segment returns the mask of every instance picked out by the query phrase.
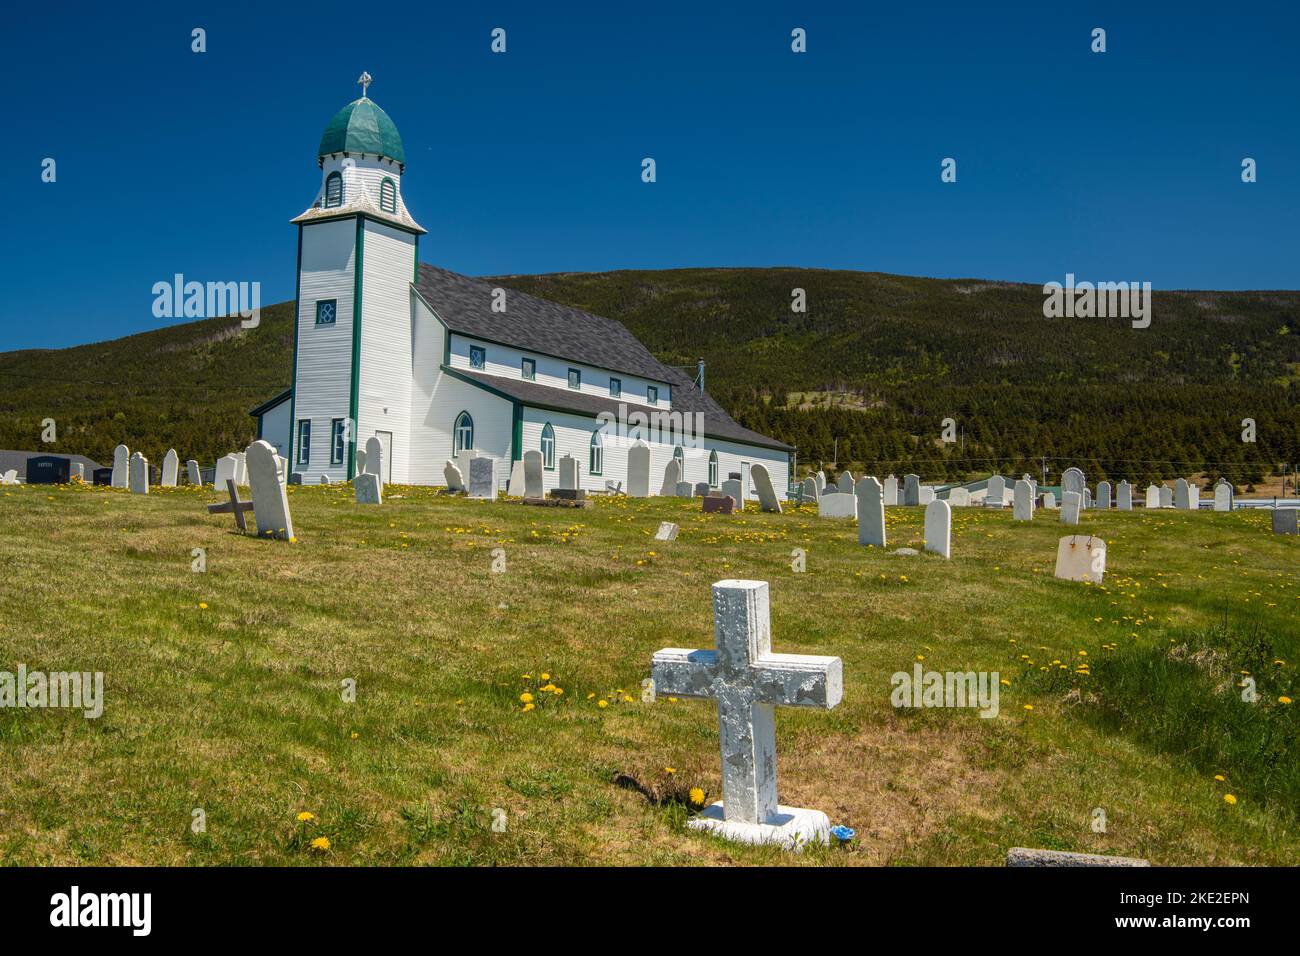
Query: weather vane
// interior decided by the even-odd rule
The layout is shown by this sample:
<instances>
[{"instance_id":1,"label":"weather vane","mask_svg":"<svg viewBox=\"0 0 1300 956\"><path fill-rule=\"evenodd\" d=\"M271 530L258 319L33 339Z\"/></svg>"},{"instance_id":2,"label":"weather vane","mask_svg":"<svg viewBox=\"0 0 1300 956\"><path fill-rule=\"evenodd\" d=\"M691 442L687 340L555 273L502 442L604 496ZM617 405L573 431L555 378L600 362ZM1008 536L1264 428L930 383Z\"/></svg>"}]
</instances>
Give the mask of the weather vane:
<instances>
[{"instance_id":1,"label":"weather vane","mask_svg":"<svg viewBox=\"0 0 1300 956\"><path fill-rule=\"evenodd\" d=\"M368 98L368 87L373 81L371 75L367 72L363 71L357 82L359 84L363 86L363 98Z\"/></svg>"}]
</instances>

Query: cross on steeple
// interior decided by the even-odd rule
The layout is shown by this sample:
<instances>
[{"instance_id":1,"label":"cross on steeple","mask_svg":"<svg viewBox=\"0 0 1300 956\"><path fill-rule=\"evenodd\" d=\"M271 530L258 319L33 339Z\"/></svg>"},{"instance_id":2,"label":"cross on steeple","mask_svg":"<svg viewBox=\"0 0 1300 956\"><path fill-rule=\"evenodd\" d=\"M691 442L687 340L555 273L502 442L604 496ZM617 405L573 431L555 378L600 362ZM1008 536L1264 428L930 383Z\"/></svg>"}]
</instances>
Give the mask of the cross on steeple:
<instances>
[{"instance_id":1,"label":"cross on steeple","mask_svg":"<svg viewBox=\"0 0 1300 956\"><path fill-rule=\"evenodd\" d=\"M368 86L374 81L368 72L363 71L357 82L357 83L363 87L363 98L368 98Z\"/></svg>"}]
</instances>

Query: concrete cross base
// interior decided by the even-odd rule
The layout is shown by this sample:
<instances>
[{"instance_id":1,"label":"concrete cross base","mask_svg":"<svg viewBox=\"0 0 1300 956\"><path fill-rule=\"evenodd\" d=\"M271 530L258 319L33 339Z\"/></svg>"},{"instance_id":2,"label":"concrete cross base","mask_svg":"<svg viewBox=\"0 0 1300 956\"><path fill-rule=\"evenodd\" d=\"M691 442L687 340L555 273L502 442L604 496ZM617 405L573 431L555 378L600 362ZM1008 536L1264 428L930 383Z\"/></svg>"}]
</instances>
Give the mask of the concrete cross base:
<instances>
[{"instance_id":1,"label":"concrete cross base","mask_svg":"<svg viewBox=\"0 0 1300 956\"><path fill-rule=\"evenodd\" d=\"M774 844L795 852L812 843L829 844L830 821L826 814L817 810L794 808L781 805L767 823L760 824L725 820L723 804L720 800L712 804L695 817L687 821L688 828L705 832L736 842L756 845Z\"/></svg>"}]
</instances>

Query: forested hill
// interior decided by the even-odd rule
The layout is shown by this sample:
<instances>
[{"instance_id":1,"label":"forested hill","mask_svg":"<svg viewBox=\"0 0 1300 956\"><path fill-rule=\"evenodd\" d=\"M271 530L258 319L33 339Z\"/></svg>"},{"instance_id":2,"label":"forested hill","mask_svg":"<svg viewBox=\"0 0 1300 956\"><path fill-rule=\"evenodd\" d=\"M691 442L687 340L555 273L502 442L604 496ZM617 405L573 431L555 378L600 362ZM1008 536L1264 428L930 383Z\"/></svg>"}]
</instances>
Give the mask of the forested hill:
<instances>
[{"instance_id":1,"label":"forested hill","mask_svg":"<svg viewBox=\"0 0 1300 956\"><path fill-rule=\"evenodd\" d=\"M684 366L706 361L706 388L743 423L799 446L800 463L830 461L838 438L839 461L884 472L914 470L926 477L1034 470L1041 455L1074 460L1095 476L1146 478L1222 471L1242 483L1279 462L1300 460L1300 417L1294 408L1300 367L1300 292L1156 292L1150 328L1134 329L1127 319L1044 319L1042 287L972 280L939 280L856 272L775 268L636 271L497 277L493 282L623 321L665 363ZM158 461L169 446L207 462L252 438L255 425L246 410L290 384L291 306L287 303L263 309L260 328L244 331L234 319L212 319L71 349L0 353L0 447L78 452L103 461L120 441ZM55 418L60 440L56 446L40 445L41 420ZM955 419L961 440L953 446L938 442L943 418ZM1257 443L1241 442L1243 417L1257 421ZM804 289L806 312L791 310L793 289Z\"/></svg>"}]
</instances>

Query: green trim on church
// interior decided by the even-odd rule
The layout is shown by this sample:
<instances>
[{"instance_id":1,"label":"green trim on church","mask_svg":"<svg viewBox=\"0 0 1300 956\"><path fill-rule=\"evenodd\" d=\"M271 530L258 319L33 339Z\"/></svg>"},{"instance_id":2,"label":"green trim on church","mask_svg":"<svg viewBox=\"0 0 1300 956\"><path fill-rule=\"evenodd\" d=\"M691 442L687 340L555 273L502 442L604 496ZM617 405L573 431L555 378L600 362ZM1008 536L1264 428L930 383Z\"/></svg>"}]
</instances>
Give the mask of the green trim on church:
<instances>
[{"instance_id":1,"label":"green trim on church","mask_svg":"<svg viewBox=\"0 0 1300 956\"><path fill-rule=\"evenodd\" d=\"M352 480L355 475L355 457L359 427L359 383L362 309L362 285L364 250L365 215L357 215L355 250L353 324L353 332L349 414L351 425L348 446L346 469L346 480Z\"/></svg>"}]
</instances>

